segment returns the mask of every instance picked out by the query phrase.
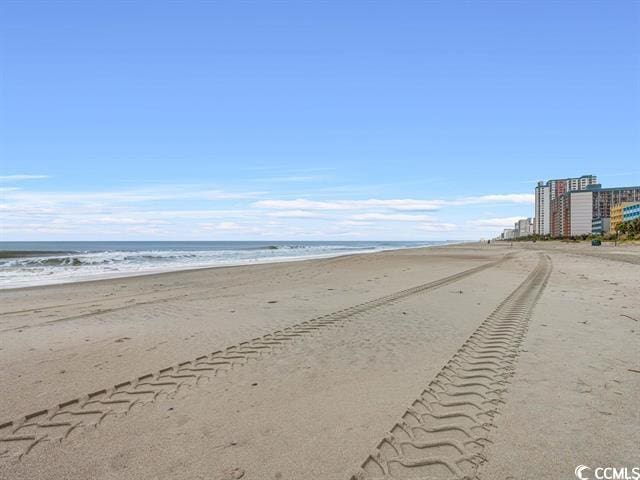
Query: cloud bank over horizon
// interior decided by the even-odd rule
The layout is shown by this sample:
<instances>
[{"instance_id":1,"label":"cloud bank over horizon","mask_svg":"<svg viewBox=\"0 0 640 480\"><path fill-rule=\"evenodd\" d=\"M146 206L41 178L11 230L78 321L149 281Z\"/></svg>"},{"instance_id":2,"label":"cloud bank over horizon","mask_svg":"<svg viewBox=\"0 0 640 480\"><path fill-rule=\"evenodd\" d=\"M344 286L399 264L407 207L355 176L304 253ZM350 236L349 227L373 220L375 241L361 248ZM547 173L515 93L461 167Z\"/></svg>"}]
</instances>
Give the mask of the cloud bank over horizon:
<instances>
[{"instance_id":1,"label":"cloud bank over horizon","mask_svg":"<svg viewBox=\"0 0 640 480\"><path fill-rule=\"evenodd\" d=\"M533 205L533 193L504 193L452 198L341 198L337 193L328 198L326 193L309 190L309 195L291 198L281 192L258 191L251 189L227 190L210 185L181 183L128 188L88 191L55 188L55 179L48 181L48 189L36 189L31 182L28 189L22 180L49 179L46 175L2 175L3 185L0 189L0 213L2 217L3 240L233 240L265 239L312 240L348 239L359 240L426 240L487 238L495 235L519 218L530 216ZM495 210L516 208L522 216L469 218L468 208L482 208Z\"/></svg>"}]
</instances>

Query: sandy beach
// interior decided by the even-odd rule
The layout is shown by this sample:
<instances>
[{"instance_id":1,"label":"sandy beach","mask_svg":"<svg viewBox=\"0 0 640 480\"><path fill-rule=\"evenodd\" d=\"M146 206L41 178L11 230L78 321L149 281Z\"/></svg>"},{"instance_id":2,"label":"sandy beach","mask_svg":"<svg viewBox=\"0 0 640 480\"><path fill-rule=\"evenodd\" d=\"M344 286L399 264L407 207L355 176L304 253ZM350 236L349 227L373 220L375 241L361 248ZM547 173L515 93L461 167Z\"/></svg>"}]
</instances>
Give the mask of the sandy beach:
<instances>
[{"instance_id":1,"label":"sandy beach","mask_svg":"<svg viewBox=\"0 0 640 480\"><path fill-rule=\"evenodd\" d=\"M522 479L572 478L577 465L631 467L640 464L640 247L537 242L453 245L273 264L205 269L0 291L0 479L200 479L207 480L441 478Z\"/></svg>"}]
</instances>

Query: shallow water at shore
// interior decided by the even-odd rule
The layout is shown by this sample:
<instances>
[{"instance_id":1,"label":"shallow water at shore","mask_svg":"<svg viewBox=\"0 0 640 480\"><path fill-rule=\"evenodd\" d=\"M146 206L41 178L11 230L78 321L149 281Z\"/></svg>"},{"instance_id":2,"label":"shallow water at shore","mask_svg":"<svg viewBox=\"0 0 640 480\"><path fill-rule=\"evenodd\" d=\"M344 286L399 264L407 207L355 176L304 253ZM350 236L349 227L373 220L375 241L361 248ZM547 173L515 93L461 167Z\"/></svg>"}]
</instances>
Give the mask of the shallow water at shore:
<instances>
[{"instance_id":1,"label":"shallow water at shore","mask_svg":"<svg viewBox=\"0 0 640 480\"><path fill-rule=\"evenodd\" d=\"M434 241L414 242L367 242L363 241L347 242L306 242L212 241L208 242L0 242L0 288L9 288L60 283L94 279L197 268L298 260L395 249L410 248L447 243Z\"/></svg>"}]
</instances>

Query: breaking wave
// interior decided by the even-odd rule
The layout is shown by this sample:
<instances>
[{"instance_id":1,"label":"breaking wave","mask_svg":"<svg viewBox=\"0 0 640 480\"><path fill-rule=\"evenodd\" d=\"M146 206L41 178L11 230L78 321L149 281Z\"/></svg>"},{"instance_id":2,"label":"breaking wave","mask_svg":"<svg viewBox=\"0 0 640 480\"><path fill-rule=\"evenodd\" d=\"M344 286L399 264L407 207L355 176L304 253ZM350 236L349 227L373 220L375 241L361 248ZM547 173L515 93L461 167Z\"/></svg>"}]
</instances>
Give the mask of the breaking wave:
<instances>
[{"instance_id":1,"label":"breaking wave","mask_svg":"<svg viewBox=\"0 0 640 480\"><path fill-rule=\"evenodd\" d=\"M99 247L112 247L93 251L89 248L63 251L52 249L48 251L40 250L0 250L0 288L7 288L47 284L166 271L219 266L286 261L335 256L353 253L378 251L396 248L405 248L442 242L283 242L274 244L251 242L201 242L194 244L187 242L175 242L168 246L160 242L143 242L139 245L129 242L126 249L116 242L103 242Z\"/></svg>"}]
</instances>

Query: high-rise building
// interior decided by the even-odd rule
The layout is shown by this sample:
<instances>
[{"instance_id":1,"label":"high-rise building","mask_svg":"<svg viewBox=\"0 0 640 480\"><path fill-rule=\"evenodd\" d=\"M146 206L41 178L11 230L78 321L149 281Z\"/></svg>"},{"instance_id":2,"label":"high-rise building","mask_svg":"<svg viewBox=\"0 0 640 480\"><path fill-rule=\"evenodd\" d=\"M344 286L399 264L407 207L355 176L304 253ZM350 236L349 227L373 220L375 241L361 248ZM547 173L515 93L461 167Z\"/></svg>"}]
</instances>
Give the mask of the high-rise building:
<instances>
[{"instance_id":1,"label":"high-rise building","mask_svg":"<svg viewBox=\"0 0 640 480\"><path fill-rule=\"evenodd\" d=\"M501 239L506 240L511 240L517 237L515 229L504 229L501 235Z\"/></svg>"},{"instance_id":2,"label":"high-rise building","mask_svg":"<svg viewBox=\"0 0 640 480\"><path fill-rule=\"evenodd\" d=\"M622 220L622 209L631 202L640 202L640 186L626 187L602 188L599 184L589 185L585 190L569 191L553 199L550 206L550 234L554 237L567 237L587 234L593 232L593 219L610 219L610 228L615 229L616 224ZM622 206L616 208L617 204Z\"/></svg>"},{"instance_id":3,"label":"high-rise building","mask_svg":"<svg viewBox=\"0 0 640 480\"><path fill-rule=\"evenodd\" d=\"M521 219L514 223L514 228L517 237L524 237L528 236L532 234L532 218L524 218L526 219Z\"/></svg>"},{"instance_id":4,"label":"high-rise building","mask_svg":"<svg viewBox=\"0 0 640 480\"><path fill-rule=\"evenodd\" d=\"M568 195L570 199L569 204L569 209L570 213L569 218L569 236L576 236L592 233L593 204L592 203L592 192L586 191L569 191L564 195Z\"/></svg>"},{"instance_id":5,"label":"high-rise building","mask_svg":"<svg viewBox=\"0 0 640 480\"><path fill-rule=\"evenodd\" d=\"M640 186L622 187L606 188L602 188L598 185L594 185L589 188L593 193L593 213L594 217L611 217L611 208L615 205L630 202L640 202Z\"/></svg>"},{"instance_id":6,"label":"high-rise building","mask_svg":"<svg viewBox=\"0 0 640 480\"><path fill-rule=\"evenodd\" d=\"M584 176L561 179L553 179L546 182L540 181L535 188L535 212L534 233L541 235L551 234L552 230L551 225L552 221L551 202L567 192L585 190L590 186L597 184L597 177L593 175L582 175Z\"/></svg>"},{"instance_id":7,"label":"high-rise building","mask_svg":"<svg viewBox=\"0 0 640 480\"><path fill-rule=\"evenodd\" d=\"M540 235L545 235L550 233L550 186L545 185L541 180L535 188L535 214L534 233Z\"/></svg>"},{"instance_id":8,"label":"high-rise building","mask_svg":"<svg viewBox=\"0 0 640 480\"><path fill-rule=\"evenodd\" d=\"M552 237L568 237L592 233L592 222L593 214L592 197L593 193L590 191L569 191L553 199L551 203L551 216L550 233Z\"/></svg>"}]
</instances>

